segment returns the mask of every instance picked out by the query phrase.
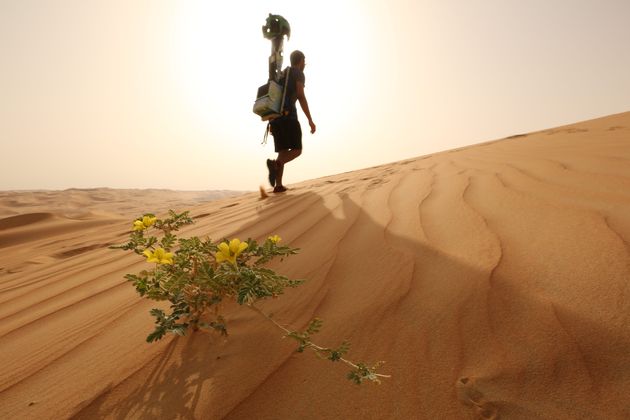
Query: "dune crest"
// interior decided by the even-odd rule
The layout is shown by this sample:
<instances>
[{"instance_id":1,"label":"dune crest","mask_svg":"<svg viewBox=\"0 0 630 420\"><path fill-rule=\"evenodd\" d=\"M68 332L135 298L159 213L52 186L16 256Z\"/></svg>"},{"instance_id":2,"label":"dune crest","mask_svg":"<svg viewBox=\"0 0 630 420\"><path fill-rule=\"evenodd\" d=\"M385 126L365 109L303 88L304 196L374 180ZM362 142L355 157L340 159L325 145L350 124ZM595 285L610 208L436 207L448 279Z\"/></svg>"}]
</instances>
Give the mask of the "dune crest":
<instances>
[{"instance_id":1,"label":"dune crest","mask_svg":"<svg viewBox=\"0 0 630 420\"><path fill-rule=\"evenodd\" d=\"M70 220L46 209L49 203L0 220L0 243L4 257L0 265L0 400L0 418L62 418L337 419L372 418L395 419L625 419L630 415L630 112L527 134L292 185L287 194L271 194L262 201L260 191L187 207L196 221L183 235L264 239L274 233L302 252L273 267L289 277L308 279L304 285L262 305L279 322L302 329L314 315L325 321L317 343L334 345L347 338L352 344L350 355L356 360L387 361L382 372L393 375L380 386L356 386L345 380L345 369L307 354L296 354L294 343L281 339L276 329L245 308L227 307L228 339L203 332L150 344L143 342L153 325L147 310L158 305L138 298L122 276L146 267L142 259L106 247L125 240L132 219L101 215L97 204L90 220ZM137 207L138 213L155 209Z\"/></svg>"}]
</instances>

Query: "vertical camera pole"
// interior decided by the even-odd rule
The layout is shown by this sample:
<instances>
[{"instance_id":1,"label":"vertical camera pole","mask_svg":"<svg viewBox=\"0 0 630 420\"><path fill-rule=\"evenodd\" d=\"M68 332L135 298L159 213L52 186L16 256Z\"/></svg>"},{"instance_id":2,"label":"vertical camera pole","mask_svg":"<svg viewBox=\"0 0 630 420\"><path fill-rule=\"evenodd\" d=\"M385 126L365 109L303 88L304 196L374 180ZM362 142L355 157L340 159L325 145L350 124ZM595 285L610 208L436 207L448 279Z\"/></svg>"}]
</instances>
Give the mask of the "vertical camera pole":
<instances>
[{"instance_id":1,"label":"vertical camera pole","mask_svg":"<svg viewBox=\"0 0 630 420\"><path fill-rule=\"evenodd\" d=\"M271 54L269 58L268 67L269 72L267 84L259 87L253 109L254 113L260 116L262 121L268 121L281 116L284 108L285 94L289 77L284 77L284 83L281 83L283 76L282 68L283 60L283 46L284 36L290 37L290 25L282 16L269 14L265 24L262 28L263 36L271 41ZM266 131L263 143L265 145L267 132Z\"/></svg>"},{"instance_id":2,"label":"vertical camera pole","mask_svg":"<svg viewBox=\"0 0 630 420\"><path fill-rule=\"evenodd\" d=\"M288 21L281 16L269 14L265 25L262 27L263 35L266 39L270 39L272 44L271 53L269 60L269 81L274 81L279 82L282 73L283 55L283 43L285 34L289 40L291 30Z\"/></svg>"}]
</instances>

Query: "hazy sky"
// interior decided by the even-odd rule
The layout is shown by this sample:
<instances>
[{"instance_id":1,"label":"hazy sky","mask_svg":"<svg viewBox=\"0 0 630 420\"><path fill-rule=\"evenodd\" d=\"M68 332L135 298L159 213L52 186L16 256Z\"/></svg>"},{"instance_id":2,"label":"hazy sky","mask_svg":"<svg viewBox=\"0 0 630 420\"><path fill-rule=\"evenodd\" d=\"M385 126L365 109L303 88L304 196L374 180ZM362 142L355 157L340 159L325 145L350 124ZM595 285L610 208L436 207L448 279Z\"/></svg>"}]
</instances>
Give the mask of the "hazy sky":
<instances>
[{"instance_id":1,"label":"hazy sky","mask_svg":"<svg viewBox=\"0 0 630 420\"><path fill-rule=\"evenodd\" d=\"M73 187L166 188L189 190L222 189L255 190L266 178L265 158L274 156L272 143L260 146L265 124L251 111L257 88L266 81L270 42L262 37L261 28L269 12L283 15L292 25L292 37L285 45L286 66L290 51L298 48L306 53L306 94L319 132L310 136L306 119L300 112L304 135L304 154L285 169L286 184L399 160L474 143L630 110L630 0L321 0L316 1L35 0L0 0L0 189L61 189Z\"/></svg>"}]
</instances>

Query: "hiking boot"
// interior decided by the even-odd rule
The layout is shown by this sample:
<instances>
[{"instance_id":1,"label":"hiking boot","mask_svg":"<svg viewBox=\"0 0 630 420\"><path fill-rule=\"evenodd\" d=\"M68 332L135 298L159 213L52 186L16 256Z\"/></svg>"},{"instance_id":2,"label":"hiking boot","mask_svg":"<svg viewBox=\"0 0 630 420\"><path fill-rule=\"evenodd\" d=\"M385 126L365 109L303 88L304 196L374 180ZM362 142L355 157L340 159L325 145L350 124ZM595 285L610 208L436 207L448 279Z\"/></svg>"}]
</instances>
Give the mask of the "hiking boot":
<instances>
[{"instance_id":1,"label":"hiking boot","mask_svg":"<svg viewBox=\"0 0 630 420\"><path fill-rule=\"evenodd\" d=\"M275 187L273 191L275 193L282 193L287 191L287 188L281 185L279 185Z\"/></svg>"},{"instance_id":2,"label":"hiking boot","mask_svg":"<svg viewBox=\"0 0 630 420\"><path fill-rule=\"evenodd\" d=\"M268 180L271 186L274 187L276 183L277 170L276 166L276 162L275 160L267 159L266 163L268 170Z\"/></svg>"}]
</instances>

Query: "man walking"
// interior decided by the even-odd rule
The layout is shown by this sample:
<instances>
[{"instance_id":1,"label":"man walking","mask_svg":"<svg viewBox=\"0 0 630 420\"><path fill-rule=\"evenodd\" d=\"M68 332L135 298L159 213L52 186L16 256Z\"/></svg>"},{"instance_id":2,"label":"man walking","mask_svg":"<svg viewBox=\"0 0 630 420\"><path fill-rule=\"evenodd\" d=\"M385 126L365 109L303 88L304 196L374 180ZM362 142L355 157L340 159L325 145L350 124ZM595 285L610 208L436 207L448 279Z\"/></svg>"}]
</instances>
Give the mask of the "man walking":
<instances>
[{"instance_id":1,"label":"man walking","mask_svg":"<svg viewBox=\"0 0 630 420\"><path fill-rule=\"evenodd\" d=\"M304 90L305 80L304 72L305 64L305 56L301 51L297 50L290 54L291 67L289 68L285 102L285 106L282 112L282 116L271 121L271 132L274 138L275 152L279 153L275 160L267 159L267 166L269 173L269 182L274 188L273 193L282 193L288 189L282 183L285 164L298 157L302 151L302 133L297 113L296 101L299 101L302 110L308 119L311 134L315 133L316 127L311 116Z\"/></svg>"}]
</instances>

